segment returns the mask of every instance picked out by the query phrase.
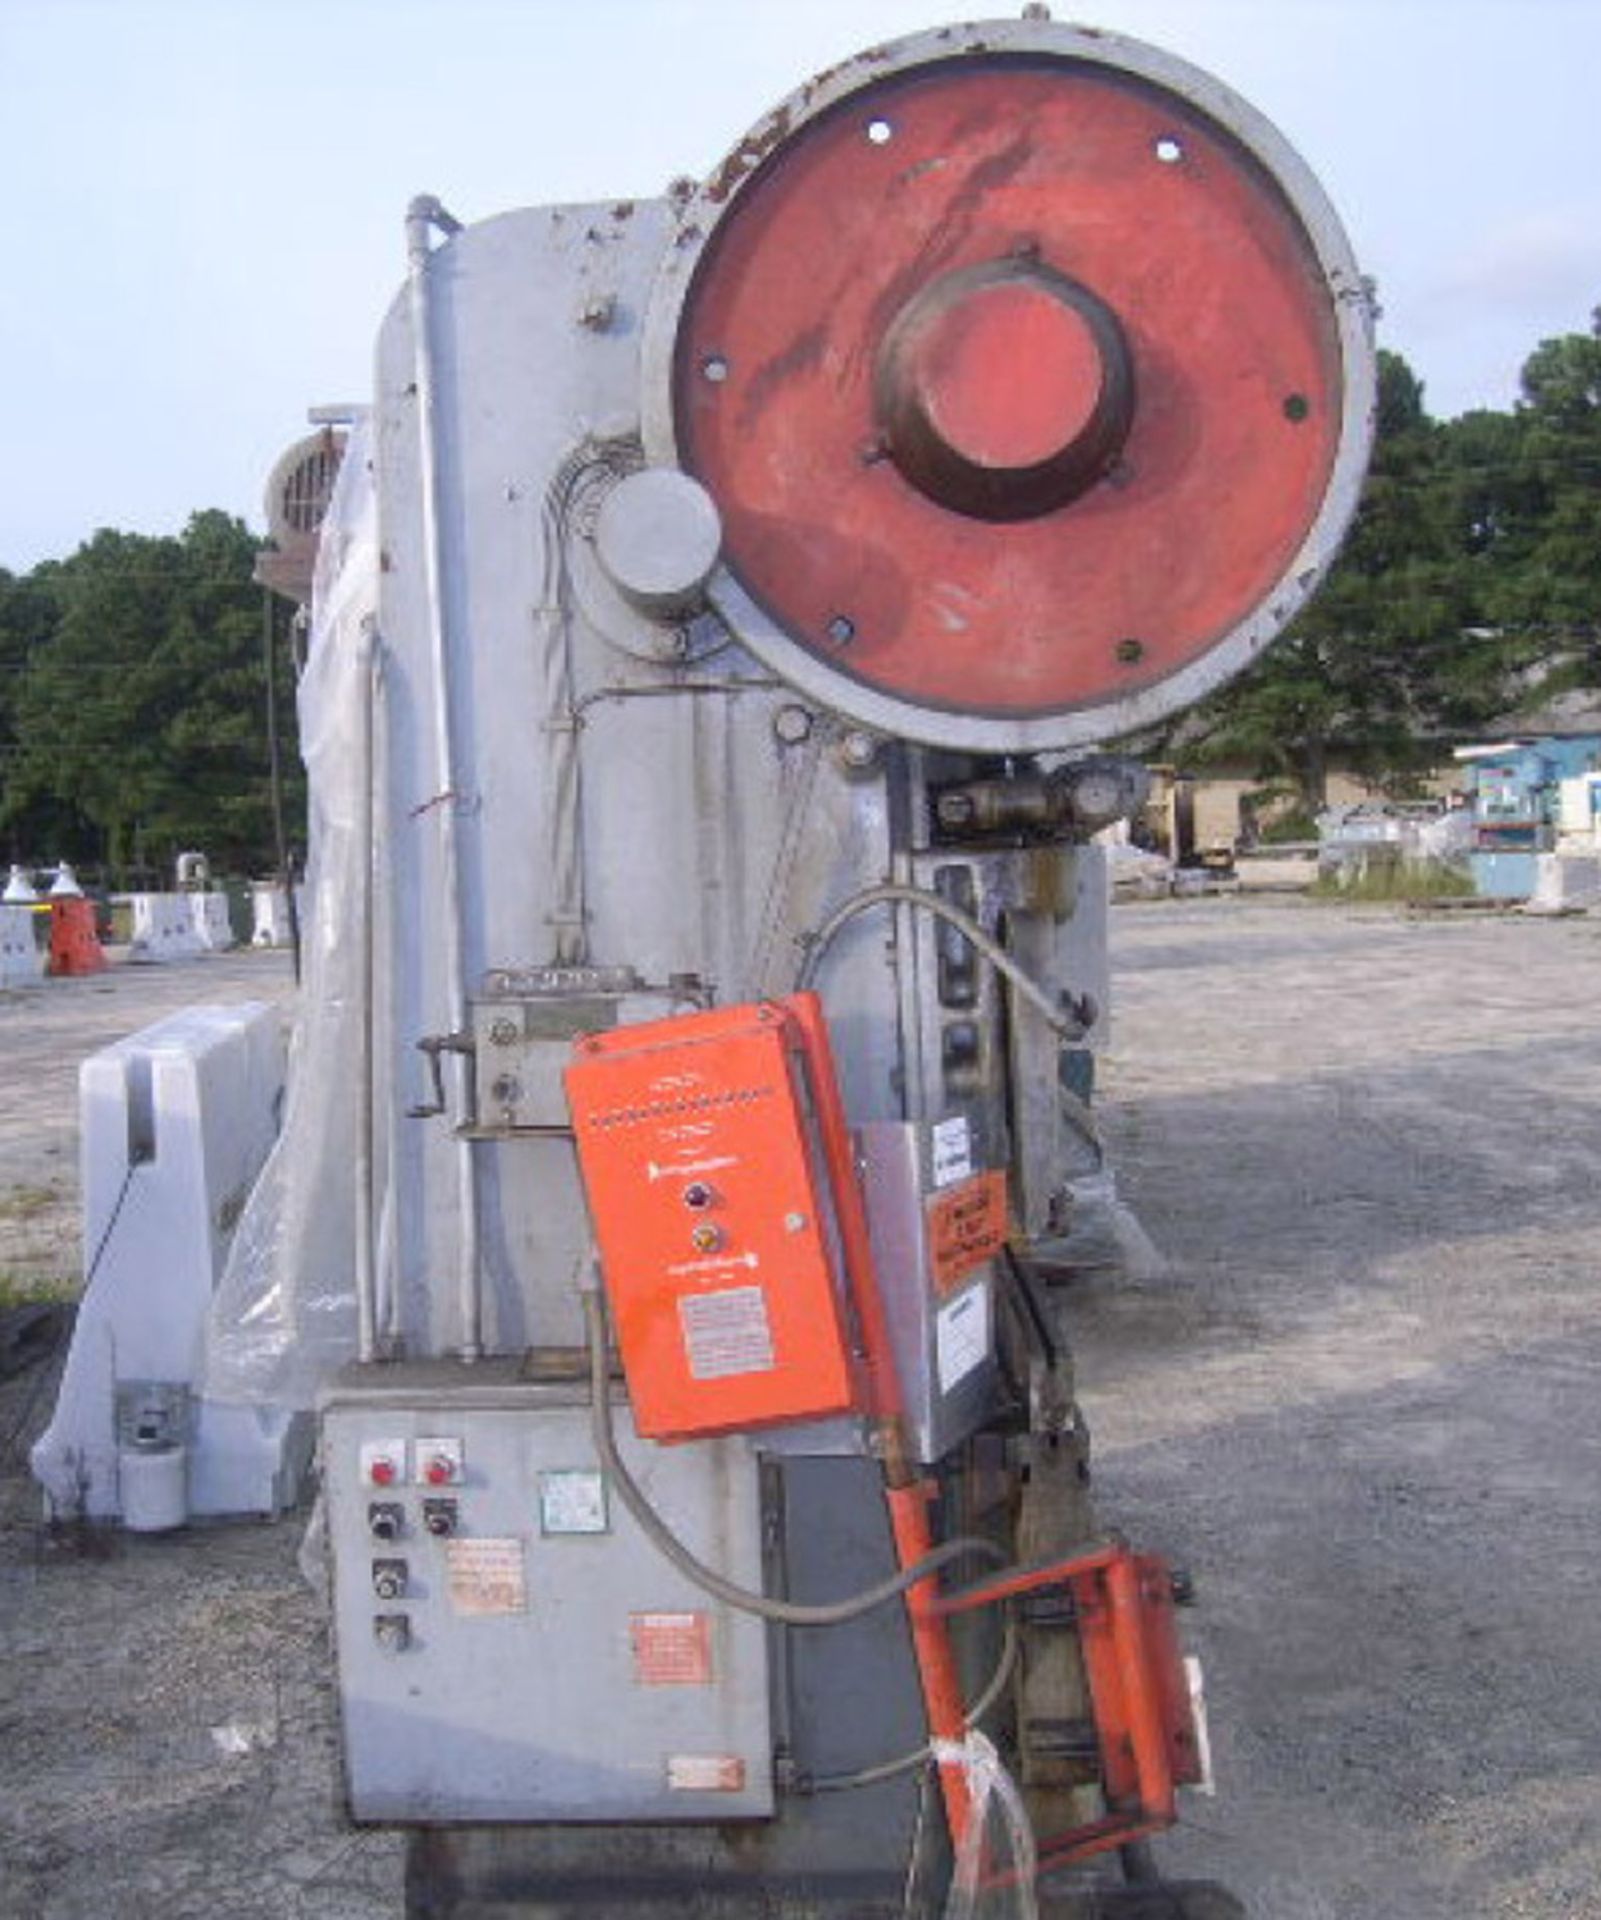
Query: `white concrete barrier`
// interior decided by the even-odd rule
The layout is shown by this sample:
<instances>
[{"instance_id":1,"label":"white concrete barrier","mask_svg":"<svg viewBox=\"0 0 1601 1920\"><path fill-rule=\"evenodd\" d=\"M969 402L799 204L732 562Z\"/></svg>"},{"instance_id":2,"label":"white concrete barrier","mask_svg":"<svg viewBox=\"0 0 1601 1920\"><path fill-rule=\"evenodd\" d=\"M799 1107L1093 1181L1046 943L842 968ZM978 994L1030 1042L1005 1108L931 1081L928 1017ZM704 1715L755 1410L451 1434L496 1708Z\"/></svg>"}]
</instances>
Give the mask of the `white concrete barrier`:
<instances>
[{"instance_id":1,"label":"white concrete barrier","mask_svg":"<svg viewBox=\"0 0 1601 1920\"><path fill-rule=\"evenodd\" d=\"M1524 909L1531 913L1558 913L1588 910L1601 904L1601 856L1566 852L1542 853L1536 857L1536 878L1534 890Z\"/></svg>"},{"instance_id":2,"label":"white concrete barrier","mask_svg":"<svg viewBox=\"0 0 1601 1920\"><path fill-rule=\"evenodd\" d=\"M196 926L188 894L147 894L131 895L132 917L130 959L161 962L189 958L205 950Z\"/></svg>"},{"instance_id":3,"label":"white concrete barrier","mask_svg":"<svg viewBox=\"0 0 1601 1920\"><path fill-rule=\"evenodd\" d=\"M221 892L194 891L188 894L194 932L203 949L209 951L227 951L236 944L230 920L227 896Z\"/></svg>"},{"instance_id":4,"label":"white concrete barrier","mask_svg":"<svg viewBox=\"0 0 1601 1920\"><path fill-rule=\"evenodd\" d=\"M136 1529L158 1530L187 1516L275 1513L293 1501L310 1452L309 1420L286 1411L209 1400L199 1391L206 1315L244 1204L277 1133L283 1094L285 1049L279 1013L268 1004L189 1008L89 1058L80 1069L81 1146L86 1284L53 1418L32 1452L33 1470L56 1517L120 1518Z\"/></svg>"},{"instance_id":5,"label":"white concrete barrier","mask_svg":"<svg viewBox=\"0 0 1601 1920\"><path fill-rule=\"evenodd\" d=\"M34 927L35 915L31 907L24 905L0 905L0 988L33 984L42 978L45 970L45 954L37 944Z\"/></svg>"},{"instance_id":6,"label":"white concrete barrier","mask_svg":"<svg viewBox=\"0 0 1601 1920\"><path fill-rule=\"evenodd\" d=\"M292 944L286 889L270 883L252 885L251 893L253 917L252 944L259 947L286 948ZM294 891L299 924L304 925L306 916L306 888L300 883Z\"/></svg>"}]
</instances>

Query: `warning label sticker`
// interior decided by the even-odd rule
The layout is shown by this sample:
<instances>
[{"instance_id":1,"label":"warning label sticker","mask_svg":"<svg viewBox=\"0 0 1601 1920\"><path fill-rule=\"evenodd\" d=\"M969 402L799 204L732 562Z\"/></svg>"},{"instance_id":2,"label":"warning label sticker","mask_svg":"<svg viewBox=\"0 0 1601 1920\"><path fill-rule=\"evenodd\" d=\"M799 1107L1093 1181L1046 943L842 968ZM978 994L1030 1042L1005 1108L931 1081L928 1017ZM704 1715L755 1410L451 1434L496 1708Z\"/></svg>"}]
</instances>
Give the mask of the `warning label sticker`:
<instances>
[{"instance_id":1,"label":"warning label sticker","mask_svg":"<svg viewBox=\"0 0 1601 1920\"><path fill-rule=\"evenodd\" d=\"M678 1304L689 1373L699 1381L773 1370L776 1364L764 1293L759 1287L748 1286L680 1297Z\"/></svg>"},{"instance_id":2,"label":"warning label sticker","mask_svg":"<svg viewBox=\"0 0 1601 1920\"><path fill-rule=\"evenodd\" d=\"M1005 1243L1008 1223L1004 1173L992 1170L977 1175L930 1200L927 1212L928 1239L932 1274L939 1293L949 1294L973 1269L995 1255Z\"/></svg>"},{"instance_id":3,"label":"warning label sticker","mask_svg":"<svg viewBox=\"0 0 1601 1920\"><path fill-rule=\"evenodd\" d=\"M472 1616L522 1613L526 1608L526 1588L522 1540L516 1538L452 1538L445 1544L450 1603L457 1614Z\"/></svg>"},{"instance_id":4,"label":"warning label sticker","mask_svg":"<svg viewBox=\"0 0 1601 1920\"><path fill-rule=\"evenodd\" d=\"M630 1631L635 1684L642 1687L709 1686L713 1680L710 1615L698 1612L659 1612L630 1614Z\"/></svg>"},{"instance_id":5,"label":"warning label sticker","mask_svg":"<svg viewBox=\"0 0 1601 1920\"><path fill-rule=\"evenodd\" d=\"M939 1310L936 1320L936 1363L940 1392L947 1392L988 1359L990 1348L990 1305L988 1284L980 1283Z\"/></svg>"}]
</instances>

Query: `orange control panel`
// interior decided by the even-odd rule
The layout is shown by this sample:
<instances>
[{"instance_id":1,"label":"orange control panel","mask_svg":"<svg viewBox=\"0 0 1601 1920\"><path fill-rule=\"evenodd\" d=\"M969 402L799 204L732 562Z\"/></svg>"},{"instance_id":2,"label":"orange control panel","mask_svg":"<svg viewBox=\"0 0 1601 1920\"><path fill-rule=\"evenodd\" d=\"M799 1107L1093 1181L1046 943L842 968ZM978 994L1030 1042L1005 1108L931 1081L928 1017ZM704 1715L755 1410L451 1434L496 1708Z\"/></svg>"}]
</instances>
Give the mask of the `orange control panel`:
<instances>
[{"instance_id":1,"label":"orange control panel","mask_svg":"<svg viewBox=\"0 0 1601 1920\"><path fill-rule=\"evenodd\" d=\"M808 1030L784 1005L764 1002L616 1029L578 1040L565 1077L578 1152L637 1429L652 1439L680 1439L843 1413L857 1401L829 1184L811 1094L814 1079Z\"/></svg>"}]
</instances>

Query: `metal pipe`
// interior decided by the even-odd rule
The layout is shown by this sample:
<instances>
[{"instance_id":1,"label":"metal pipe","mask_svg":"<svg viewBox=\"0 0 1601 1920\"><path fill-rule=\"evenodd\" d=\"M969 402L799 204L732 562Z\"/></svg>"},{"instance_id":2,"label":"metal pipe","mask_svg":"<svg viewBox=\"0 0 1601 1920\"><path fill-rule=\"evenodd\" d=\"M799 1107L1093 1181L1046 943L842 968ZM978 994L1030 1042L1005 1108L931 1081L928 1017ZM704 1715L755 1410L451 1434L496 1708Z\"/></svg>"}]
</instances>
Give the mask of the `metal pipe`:
<instances>
[{"instance_id":1,"label":"metal pipe","mask_svg":"<svg viewBox=\"0 0 1601 1920\"><path fill-rule=\"evenodd\" d=\"M302 963L300 931L294 881L288 853L282 790L282 765L278 718L276 675L276 622L273 590L263 584L263 658L265 685L265 711L269 758L269 785L278 873L285 890L294 982L301 984Z\"/></svg>"},{"instance_id":2,"label":"metal pipe","mask_svg":"<svg viewBox=\"0 0 1601 1920\"><path fill-rule=\"evenodd\" d=\"M357 654L357 672L361 688L357 843L360 857L361 999L358 1046L357 1100L355 1258L359 1361L369 1363L376 1357L377 1310L374 1220L374 1013L375 957L374 924L376 848L374 843L375 705L378 695L378 647L374 623L370 617L364 622Z\"/></svg>"},{"instance_id":3,"label":"metal pipe","mask_svg":"<svg viewBox=\"0 0 1601 1920\"><path fill-rule=\"evenodd\" d=\"M439 433L432 317L430 231L453 234L461 228L432 195L413 199L406 215L410 320L412 326L419 441L424 578L433 670L433 718L439 803L431 810L439 819L443 937L448 1013L441 1030L462 1033L471 1021L466 988L460 876L459 816L448 600L445 588L446 559L439 501ZM470 1140L457 1138L458 1211L457 1276L461 1358L472 1360L482 1355L482 1314L476 1157ZM454 1068L461 1097L457 1111L465 1110L465 1079L471 1064L458 1057Z\"/></svg>"},{"instance_id":4,"label":"metal pipe","mask_svg":"<svg viewBox=\"0 0 1601 1920\"><path fill-rule=\"evenodd\" d=\"M390 845L393 816L393 743L388 702L388 654L380 644L375 654L374 719L374 804L372 851L375 950L392 953L395 912L392 877L394 868ZM394 1217L396 1171L402 1162L403 1108L392 1086L383 1102L386 1181L380 1208L376 1188L374 1229L380 1305L379 1350L387 1358L396 1358L402 1349L401 1296ZM384 1001L379 1011L377 968L375 964L373 1003L375 1109L380 1096L377 1082L381 1044L392 1064L397 1028L397 999L393 966L386 970L383 983Z\"/></svg>"}]
</instances>

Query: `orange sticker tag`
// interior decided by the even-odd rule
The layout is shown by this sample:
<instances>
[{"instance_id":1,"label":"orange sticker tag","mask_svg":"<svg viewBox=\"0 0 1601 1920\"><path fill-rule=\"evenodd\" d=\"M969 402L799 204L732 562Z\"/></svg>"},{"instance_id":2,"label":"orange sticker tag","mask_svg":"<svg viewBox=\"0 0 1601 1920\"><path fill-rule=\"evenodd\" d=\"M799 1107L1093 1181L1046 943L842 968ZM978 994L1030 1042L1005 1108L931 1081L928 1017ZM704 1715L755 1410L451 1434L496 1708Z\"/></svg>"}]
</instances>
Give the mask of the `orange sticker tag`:
<instances>
[{"instance_id":1,"label":"orange sticker tag","mask_svg":"<svg viewBox=\"0 0 1601 1920\"><path fill-rule=\"evenodd\" d=\"M707 1793L711 1792L734 1793L744 1792L746 1782L746 1766L743 1757L728 1755L671 1755L667 1761L667 1783L670 1791Z\"/></svg>"},{"instance_id":2,"label":"orange sticker tag","mask_svg":"<svg viewBox=\"0 0 1601 1920\"><path fill-rule=\"evenodd\" d=\"M931 1272L939 1294L947 1295L978 1266L993 1257L1006 1242L1008 1225L1005 1175L997 1169L981 1173L932 1197L926 1209Z\"/></svg>"},{"instance_id":3,"label":"orange sticker tag","mask_svg":"<svg viewBox=\"0 0 1601 1920\"><path fill-rule=\"evenodd\" d=\"M710 1686L713 1680L709 1614L697 1612L662 1612L631 1614L630 1625L635 1684L644 1687L683 1686Z\"/></svg>"}]
</instances>

